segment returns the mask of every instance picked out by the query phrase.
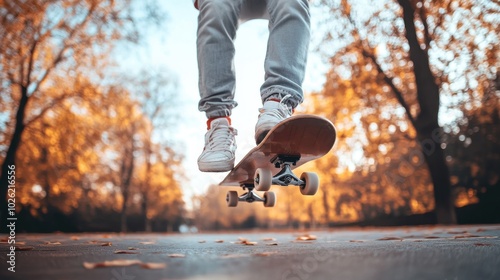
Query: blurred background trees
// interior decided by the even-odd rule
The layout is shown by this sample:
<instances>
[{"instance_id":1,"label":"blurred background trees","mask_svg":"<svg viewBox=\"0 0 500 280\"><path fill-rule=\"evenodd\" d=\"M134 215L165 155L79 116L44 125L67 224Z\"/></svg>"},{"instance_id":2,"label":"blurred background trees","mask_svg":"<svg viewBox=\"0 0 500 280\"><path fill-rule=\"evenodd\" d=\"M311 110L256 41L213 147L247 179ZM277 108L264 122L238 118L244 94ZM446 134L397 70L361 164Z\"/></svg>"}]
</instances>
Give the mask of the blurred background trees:
<instances>
[{"instance_id":1,"label":"blurred background trees","mask_svg":"<svg viewBox=\"0 0 500 280\"><path fill-rule=\"evenodd\" d=\"M180 155L176 154L161 137L152 138L153 130L165 129L170 123L159 126L158 116L147 102L160 102L162 119L176 115L175 104L163 102L172 96L176 86L171 74L164 71L154 76L132 81L116 69L113 53L117 46L142 44L142 29L162 25L164 16L153 1L112 0L62 1L40 0L36 1L2 1L0 9L0 35L1 132L0 148L2 163L0 185L2 217L6 209L5 198L8 185L5 171L8 165L16 164L18 181L17 196L18 211L25 222L19 225L19 230L51 231L56 230L127 230L131 225L134 230L151 230L153 221L162 221L157 228L165 230L181 220L183 204L178 181ZM147 89L148 96L156 96L157 100L137 97ZM154 209L144 209L141 204L153 205ZM147 218L147 225L141 221L141 214Z\"/></svg>"},{"instance_id":2,"label":"blurred background trees","mask_svg":"<svg viewBox=\"0 0 500 280\"><path fill-rule=\"evenodd\" d=\"M270 216L277 225L290 227L354 223L361 224L404 224L472 222L499 222L500 188L499 171L500 166L499 97L499 19L500 5L492 1L451 0L447 1L422 1L418 0L380 1L375 5L370 1L324 0L315 2L324 12L320 31L325 34L323 41L314 47L327 58L331 65L323 90L307 96L302 113L320 114L330 119L337 127L339 139L331 154L313 164L320 176L322 183L319 193L312 198L301 197L297 189L279 188L278 206L271 210L254 208L258 224L265 227ZM260 217L264 211L269 217ZM218 216L219 220L231 219Z\"/></svg>"},{"instance_id":3,"label":"blurred background trees","mask_svg":"<svg viewBox=\"0 0 500 280\"><path fill-rule=\"evenodd\" d=\"M395 224L500 222L500 117L499 4L494 1L450 0L387 0L381 1L319 0L314 4L322 23L312 31L318 42L313 46L330 64L322 90L308 94L298 112L324 115L336 125L339 139L329 155L302 168L318 172L321 179L320 191L313 197L302 197L298 189L275 187L278 194L277 207L270 209L258 204L227 208L225 201L226 188L209 185L206 194L193 197L191 208L186 208L180 184L188 180L182 168L184 158L171 137L179 118L176 75L167 69L146 68L124 73L113 54L120 48L132 48L143 43L145 31L164 26L165 15L155 1L120 0L38 0L34 1L0 1L0 158L2 165L0 176L1 210L5 210L6 168L13 163L17 165L17 210L23 221L19 230L58 231L159 231L174 230L182 223L190 223L204 229L299 227L332 226L342 224Z\"/></svg>"}]
</instances>

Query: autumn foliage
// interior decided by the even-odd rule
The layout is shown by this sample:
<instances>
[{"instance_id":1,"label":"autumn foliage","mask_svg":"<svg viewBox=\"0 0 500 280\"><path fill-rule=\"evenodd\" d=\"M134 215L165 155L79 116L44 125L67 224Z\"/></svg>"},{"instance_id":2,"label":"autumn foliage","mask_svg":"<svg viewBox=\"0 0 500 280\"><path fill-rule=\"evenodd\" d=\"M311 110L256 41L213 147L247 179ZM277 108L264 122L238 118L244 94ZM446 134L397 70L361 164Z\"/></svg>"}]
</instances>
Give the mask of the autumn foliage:
<instances>
[{"instance_id":1,"label":"autumn foliage","mask_svg":"<svg viewBox=\"0 0 500 280\"><path fill-rule=\"evenodd\" d=\"M330 67L322 89L307 94L305 103L295 112L322 115L334 122L338 133L337 144L327 156L296 171L316 171L322 180L319 192L313 197L302 196L297 188L274 187L277 197L277 206L271 209L258 204L240 205L236 209L225 206L226 187L209 186L206 194L195 197L191 215L186 214L180 183L186 181L182 168L183 156L166 135L175 131L176 80L164 69L147 69L133 74L120 72L114 53L119 47L136 47L141 44L142 31L157 25L162 17L148 12L159 12L153 1L123 0L36 0L31 1L0 1L0 160L2 164L0 183L2 216L7 188L6 170L9 165L17 165L17 211L26 223L18 230L97 230L101 231L154 230L172 230L181 223L192 223L202 229L301 227L326 226L411 216L423 217L418 223L499 222L500 188L500 68L499 5L496 1L448 0L383 0L374 5L369 1L327 0L315 1L316 15L322 23L315 32L316 37L324 37L312 47L326 57Z\"/></svg>"}]
</instances>

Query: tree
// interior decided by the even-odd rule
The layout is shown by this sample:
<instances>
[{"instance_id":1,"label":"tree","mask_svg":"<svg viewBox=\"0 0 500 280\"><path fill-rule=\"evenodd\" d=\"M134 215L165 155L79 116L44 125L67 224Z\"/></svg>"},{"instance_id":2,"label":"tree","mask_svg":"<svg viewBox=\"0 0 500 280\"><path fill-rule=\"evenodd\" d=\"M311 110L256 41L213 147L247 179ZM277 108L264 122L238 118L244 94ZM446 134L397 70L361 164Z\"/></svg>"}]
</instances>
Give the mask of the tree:
<instances>
[{"instance_id":1,"label":"tree","mask_svg":"<svg viewBox=\"0 0 500 280\"><path fill-rule=\"evenodd\" d=\"M499 6L487 1L478 3L470 1L444 1L436 3L431 1L412 1L406 0L388 1L368 17L360 13L362 3L344 1L321 1L334 13L340 16L338 22L339 28L330 29L328 40L336 40L334 53L352 50L370 60L372 66L383 80L405 112L409 122L414 129L432 180L435 205L436 218L439 223L455 223L456 219L453 208L449 173L442 148L442 128L438 121L441 96L460 96L456 91L461 91L473 98L477 87L469 87L462 90L458 85L464 83L455 78L462 68L454 69L448 66L460 60L469 65L471 69L478 69L476 73L469 72L467 77L469 82L480 80L482 75L491 76L491 68L482 67L482 62L492 66L496 63L494 58L495 48L476 40L476 36L492 43L498 42L498 36L489 34L495 29L494 20L488 15L494 15ZM335 54L331 61L335 69L339 64L355 78L351 67L358 62L356 56L350 58ZM343 38L347 45L338 44L338 38ZM465 47L470 53L462 52ZM454 36L458 32L464 36ZM468 14L465 20L463 14ZM473 57L472 61L466 57ZM474 29L475 35L470 30Z\"/></svg>"},{"instance_id":2,"label":"tree","mask_svg":"<svg viewBox=\"0 0 500 280\"><path fill-rule=\"evenodd\" d=\"M154 200L153 194L155 189L151 187L152 169L155 161L159 161L162 155L158 152L154 153L155 145L158 150L165 148L166 154L166 160L172 168L178 165L180 159L177 159L178 153L174 153L170 148L172 139L165 137L165 131L175 129L175 121L179 112L175 109L178 104L178 98L175 96L178 90L176 81L172 74L168 71L164 69L150 70L141 70L138 74L128 78L126 84L130 92L134 92L134 97L138 102L142 112L147 118L147 122L143 127L142 143L143 141L142 153L144 154L145 168L144 180L140 183L140 193L142 198L141 209L144 222L145 231L151 231L151 215L148 215L150 205L150 201ZM168 185L163 187L168 189Z\"/></svg>"},{"instance_id":3,"label":"tree","mask_svg":"<svg viewBox=\"0 0 500 280\"><path fill-rule=\"evenodd\" d=\"M5 197L8 187L7 174L8 166L15 164L16 157L25 129L52 109L68 98L81 95L75 90L62 91L47 98L42 98L47 95L46 88L55 84L58 78L71 79L84 68L91 69L96 74L90 79L97 79L101 73L97 70L110 61L106 57L116 42L124 38L137 39L137 33L134 29L134 17L128 0L116 1L108 0L68 1L39 0L30 2L16 1L2 1L0 8L0 51L1 84L7 94L2 93L2 103L7 100L14 105L11 113L13 129L9 130L10 134L3 137L9 139L0 175L0 187L1 215L5 210ZM36 99L43 99L46 103L38 108L31 107Z\"/></svg>"}]
</instances>

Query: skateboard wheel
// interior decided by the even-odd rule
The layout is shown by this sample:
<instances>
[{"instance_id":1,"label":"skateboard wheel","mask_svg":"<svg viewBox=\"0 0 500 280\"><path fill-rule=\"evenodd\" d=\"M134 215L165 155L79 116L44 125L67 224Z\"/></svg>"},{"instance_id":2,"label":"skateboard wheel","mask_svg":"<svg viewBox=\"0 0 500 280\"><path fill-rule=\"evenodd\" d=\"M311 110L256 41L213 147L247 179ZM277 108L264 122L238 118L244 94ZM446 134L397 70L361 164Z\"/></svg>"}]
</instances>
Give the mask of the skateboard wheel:
<instances>
[{"instance_id":1,"label":"skateboard wheel","mask_svg":"<svg viewBox=\"0 0 500 280\"><path fill-rule=\"evenodd\" d=\"M303 195L315 195L318 190L319 186L319 178L317 174L312 172L303 172L300 179L306 183L302 185L300 185L300 190Z\"/></svg>"},{"instance_id":2,"label":"skateboard wheel","mask_svg":"<svg viewBox=\"0 0 500 280\"><path fill-rule=\"evenodd\" d=\"M254 180L255 189L258 191L268 191L270 188L272 184L272 173L269 169L259 168L255 171Z\"/></svg>"},{"instance_id":3,"label":"skateboard wheel","mask_svg":"<svg viewBox=\"0 0 500 280\"><path fill-rule=\"evenodd\" d=\"M276 197L274 192L265 192L264 195L264 206L267 207L274 207L276 202Z\"/></svg>"},{"instance_id":4,"label":"skateboard wheel","mask_svg":"<svg viewBox=\"0 0 500 280\"><path fill-rule=\"evenodd\" d=\"M237 191L228 191L226 196L226 200L228 207L236 207L238 203L239 197Z\"/></svg>"}]
</instances>

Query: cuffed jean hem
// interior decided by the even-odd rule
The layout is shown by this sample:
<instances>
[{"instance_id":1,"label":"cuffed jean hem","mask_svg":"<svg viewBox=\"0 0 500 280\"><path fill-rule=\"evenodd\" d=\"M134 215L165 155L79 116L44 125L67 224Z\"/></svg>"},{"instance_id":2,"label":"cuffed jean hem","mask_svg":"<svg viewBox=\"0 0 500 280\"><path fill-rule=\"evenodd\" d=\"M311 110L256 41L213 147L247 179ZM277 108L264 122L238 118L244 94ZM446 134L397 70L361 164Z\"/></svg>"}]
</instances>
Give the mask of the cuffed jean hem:
<instances>
[{"instance_id":1,"label":"cuffed jean hem","mask_svg":"<svg viewBox=\"0 0 500 280\"><path fill-rule=\"evenodd\" d=\"M282 98L287 95L291 95L291 98L287 99L286 103L292 107L292 108L296 108L297 106L303 102L303 94L291 89L275 85L277 86L272 86L262 90L261 95L262 101L264 104L264 101L273 95L277 94Z\"/></svg>"},{"instance_id":2,"label":"cuffed jean hem","mask_svg":"<svg viewBox=\"0 0 500 280\"><path fill-rule=\"evenodd\" d=\"M234 102L228 105L226 104L223 105L219 104L206 104L203 106L199 106L199 111L205 112L206 116L208 119L213 118L223 117L227 117L231 116L232 110L233 108L237 106L237 102Z\"/></svg>"}]
</instances>

